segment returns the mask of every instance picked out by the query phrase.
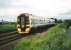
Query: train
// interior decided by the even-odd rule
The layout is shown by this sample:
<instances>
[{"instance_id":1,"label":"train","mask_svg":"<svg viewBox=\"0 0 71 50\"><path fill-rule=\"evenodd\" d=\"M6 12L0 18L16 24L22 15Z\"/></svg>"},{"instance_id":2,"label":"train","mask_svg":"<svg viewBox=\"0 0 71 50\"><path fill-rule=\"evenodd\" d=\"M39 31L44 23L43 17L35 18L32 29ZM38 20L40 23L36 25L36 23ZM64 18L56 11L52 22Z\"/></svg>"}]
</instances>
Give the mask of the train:
<instances>
[{"instance_id":1,"label":"train","mask_svg":"<svg viewBox=\"0 0 71 50\"><path fill-rule=\"evenodd\" d=\"M19 14L17 17L17 32L21 34L27 34L31 32L33 27L36 28L41 26L48 25L55 24L55 20L51 19L46 19L45 17L45 19L40 17L36 17L35 15L35 18L32 14L26 13L21 13L23 14Z\"/></svg>"}]
</instances>

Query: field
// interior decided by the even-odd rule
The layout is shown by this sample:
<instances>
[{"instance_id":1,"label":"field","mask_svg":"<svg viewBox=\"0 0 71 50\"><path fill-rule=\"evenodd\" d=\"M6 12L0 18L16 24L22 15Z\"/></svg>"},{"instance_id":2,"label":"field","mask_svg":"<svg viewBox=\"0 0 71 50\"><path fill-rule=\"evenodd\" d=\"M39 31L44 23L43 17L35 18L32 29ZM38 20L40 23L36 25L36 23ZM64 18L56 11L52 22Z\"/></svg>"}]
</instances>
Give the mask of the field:
<instances>
[{"instance_id":1,"label":"field","mask_svg":"<svg viewBox=\"0 0 71 50\"><path fill-rule=\"evenodd\" d=\"M16 30L16 24L14 23L10 23L6 24L0 24L0 33L2 33L14 31Z\"/></svg>"},{"instance_id":2,"label":"field","mask_svg":"<svg viewBox=\"0 0 71 50\"><path fill-rule=\"evenodd\" d=\"M35 35L29 36L21 39L17 41L17 42L14 48L10 49L13 50L71 50L71 41L68 36L67 33L67 28L66 24L60 23L62 24L57 24L57 25L51 28L47 31L42 33L38 33Z\"/></svg>"}]
</instances>

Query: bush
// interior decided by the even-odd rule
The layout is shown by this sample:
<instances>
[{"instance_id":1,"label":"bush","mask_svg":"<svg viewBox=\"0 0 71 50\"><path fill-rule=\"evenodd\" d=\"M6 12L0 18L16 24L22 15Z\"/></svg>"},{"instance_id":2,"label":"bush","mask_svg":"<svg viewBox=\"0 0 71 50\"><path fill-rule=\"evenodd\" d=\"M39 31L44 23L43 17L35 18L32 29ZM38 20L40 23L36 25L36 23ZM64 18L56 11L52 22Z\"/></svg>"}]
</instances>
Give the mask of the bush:
<instances>
[{"instance_id":1,"label":"bush","mask_svg":"<svg viewBox=\"0 0 71 50\"><path fill-rule=\"evenodd\" d=\"M57 26L50 29L49 28L48 35L48 39L47 44L48 42L47 46L48 44L48 50L71 50L71 40L68 38L66 29L66 25L64 25L63 23L58 25Z\"/></svg>"},{"instance_id":2,"label":"bush","mask_svg":"<svg viewBox=\"0 0 71 50\"><path fill-rule=\"evenodd\" d=\"M64 20L64 22L68 24L68 27L71 26L71 20Z\"/></svg>"}]
</instances>

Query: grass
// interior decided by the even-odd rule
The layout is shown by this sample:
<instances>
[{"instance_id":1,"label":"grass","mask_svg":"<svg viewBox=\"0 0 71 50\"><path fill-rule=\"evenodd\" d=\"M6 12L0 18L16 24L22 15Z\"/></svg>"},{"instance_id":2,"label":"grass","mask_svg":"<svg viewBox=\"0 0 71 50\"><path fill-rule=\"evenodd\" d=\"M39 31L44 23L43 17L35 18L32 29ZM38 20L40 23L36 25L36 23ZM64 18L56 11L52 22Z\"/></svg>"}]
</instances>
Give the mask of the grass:
<instances>
[{"instance_id":1,"label":"grass","mask_svg":"<svg viewBox=\"0 0 71 50\"><path fill-rule=\"evenodd\" d=\"M66 25L64 24L59 24L51 28L46 32L40 33L42 34L39 33L35 35L23 38L17 41L16 45L14 46L16 47L11 50L71 50L71 40L68 38L66 29Z\"/></svg>"},{"instance_id":2,"label":"grass","mask_svg":"<svg viewBox=\"0 0 71 50\"><path fill-rule=\"evenodd\" d=\"M1 24L0 27L0 33L8 32L13 31L17 30L16 29L16 24Z\"/></svg>"}]
</instances>

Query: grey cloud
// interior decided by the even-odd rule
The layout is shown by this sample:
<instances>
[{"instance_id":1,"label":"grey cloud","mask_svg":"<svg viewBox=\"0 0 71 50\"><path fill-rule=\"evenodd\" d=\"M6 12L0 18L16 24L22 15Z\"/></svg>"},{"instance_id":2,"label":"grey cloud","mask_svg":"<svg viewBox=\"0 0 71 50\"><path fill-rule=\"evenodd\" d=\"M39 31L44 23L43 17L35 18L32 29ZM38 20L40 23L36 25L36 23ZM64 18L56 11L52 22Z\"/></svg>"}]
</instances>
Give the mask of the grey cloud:
<instances>
[{"instance_id":1,"label":"grey cloud","mask_svg":"<svg viewBox=\"0 0 71 50\"><path fill-rule=\"evenodd\" d=\"M29 5L24 5L26 4L22 5L13 5L13 2L15 2L15 0L0 0L0 8L5 8L3 9L8 8L27 8L31 9L33 8Z\"/></svg>"},{"instance_id":2,"label":"grey cloud","mask_svg":"<svg viewBox=\"0 0 71 50\"><path fill-rule=\"evenodd\" d=\"M68 11L63 13L58 14L61 15L59 17L62 19L71 19L71 10Z\"/></svg>"},{"instance_id":3,"label":"grey cloud","mask_svg":"<svg viewBox=\"0 0 71 50\"><path fill-rule=\"evenodd\" d=\"M63 13L58 14L61 15L71 15L71 10L68 11Z\"/></svg>"},{"instance_id":4,"label":"grey cloud","mask_svg":"<svg viewBox=\"0 0 71 50\"><path fill-rule=\"evenodd\" d=\"M11 6L11 4L12 0L0 0L0 8L6 8L10 6Z\"/></svg>"}]
</instances>

